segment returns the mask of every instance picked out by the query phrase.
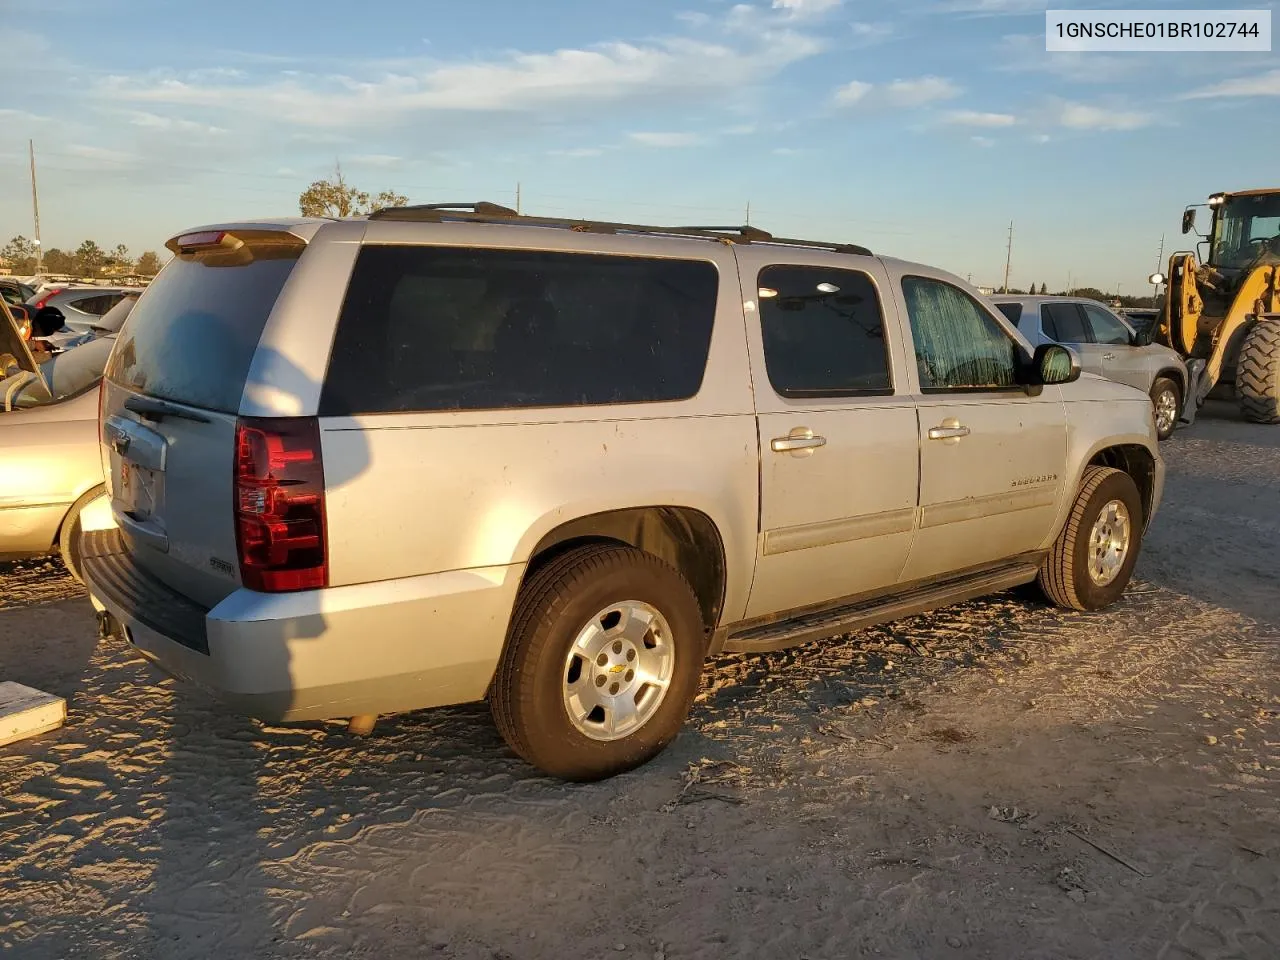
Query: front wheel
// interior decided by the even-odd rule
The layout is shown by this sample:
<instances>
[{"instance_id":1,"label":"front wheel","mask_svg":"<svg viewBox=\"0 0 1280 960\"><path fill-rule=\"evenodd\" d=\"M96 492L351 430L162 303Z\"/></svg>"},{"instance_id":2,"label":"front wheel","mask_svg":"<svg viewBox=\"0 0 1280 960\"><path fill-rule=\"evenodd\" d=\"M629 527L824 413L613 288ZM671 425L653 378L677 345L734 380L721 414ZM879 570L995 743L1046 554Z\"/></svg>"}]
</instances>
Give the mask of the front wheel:
<instances>
[{"instance_id":1,"label":"front wheel","mask_svg":"<svg viewBox=\"0 0 1280 960\"><path fill-rule=\"evenodd\" d=\"M1168 377L1158 377L1152 386L1150 394L1153 407L1153 413L1158 440L1165 441L1174 433L1180 415L1182 403L1182 395L1178 384Z\"/></svg>"},{"instance_id":2,"label":"front wheel","mask_svg":"<svg viewBox=\"0 0 1280 960\"><path fill-rule=\"evenodd\" d=\"M708 638L698 602L684 577L657 557L623 545L592 545L567 551L536 571L520 591L505 648L489 697L496 724L510 747L524 759L550 775L577 781L599 780L643 764L663 750L679 732L698 687Z\"/></svg>"},{"instance_id":3,"label":"front wheel","mask_svg":"<svg viewBox=\"0 0 1280 960\"><path fill-rule=\"evenodd\" d=\"M1137 560L1145 523L1140 495L1133 478L1118 469L1090 465L1085 470L1078 493L1065 526L1053 545L1040 570L1037 582L1050 601L1061 607L1078 610L1098 610L1115 603L1127 587Z\"/></svg>"},{"instance_id":4,"label":"front wheel","mask_svg":"<svg viewBox=\"0 0 1280 960\"><path fill-rule=\"evenodd\" d=\"M1236 392L1241 411L1247 419L1259 423L1280 423L1280 319L1265 318L1255 322L1245 337L1238 356L1236 378Z\"/></svg>"}]
</instances>

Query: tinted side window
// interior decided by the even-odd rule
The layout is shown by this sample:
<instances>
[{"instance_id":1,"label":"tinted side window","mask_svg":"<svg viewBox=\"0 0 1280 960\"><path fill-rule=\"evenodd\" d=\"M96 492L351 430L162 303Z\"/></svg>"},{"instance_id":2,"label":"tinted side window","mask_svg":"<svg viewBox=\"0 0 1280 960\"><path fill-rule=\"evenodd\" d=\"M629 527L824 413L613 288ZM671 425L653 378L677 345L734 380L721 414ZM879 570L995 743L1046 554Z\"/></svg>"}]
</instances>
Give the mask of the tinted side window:
<instances>
[{"instance_id":1,"label":"tinted side window","mask_svg":"<svg viewBox=\"0 0 1280 960\"><path fill-rule=\"evenodd\" d=\"M1087 304L1083 304L1083 309L1088 318L1095 342L1100 344L1117 345L1130 345L1130 333L1121 322L1104 309Z\"/></svg>"},{"instance_id":2,"label":"tinted side window","mask_svg":"<svg viewBox=\"0 0 1280 960\"><path fill-rule=\"evenodd\" d=\"M320 403L320 415L336 416L366 413L614 404L677 400L694 396L701 387L709 350L719 281L716 267L709 262L545 252L370 245L359 254L342 309Z\"/></svg>"},{"instance_id":3,"label":"tinted side window","mask_svg":"<svg viewBox=\"0 0 1280 960\"><path fill-rule=\"evenodd\" d=\"M97 316L106 312L110 305L110 296L97 295L99 296L84 297L68 301L68 306L74 309Z\"/></svg>"},{"instance_id":4,"label":"tinted side window","mask_svg":"<svg viewBox=\"0 0 1280 960\"><path fill-rule=\"evenodd\" d=\"M1091 340L1080 306L1074 303L1044 303L1041 307L1044 332L1055 341L1061 343L1087 343Z\"/></svg>"},{"instance_id":5,"label":"tinted side window","mask_svg":"<svg viewBox=\"0 0 1280 960\"><path fill-rule=\"evenodd\" d=\"M859 271L802 266L769 266L759 273L759 308L766 369L774 390L783 397L807 397L889 393L892 389L882 313L875 285L867 274Z\"/></svg>"},{"instance_id":6,"label":"tinted side window","mask_svg":"<svg viewBox=\"0 0 1280 960\"><path fill-rule=\"evenodd\" d=\"M994 319L967 293L947 283L920 277L904 277L902 284L914 341L921 388L925 393L952 390L995 389L1014 386L1016 382L1017 345Z\"/></svg>"},{"instance_id":7,"label":"tinted side window","mask_svg":"<svg viewBox=\"0 0 1280 960\"><path fill-rule=\"evenodd\" d=\"M1020 321L1023 310L1022 304L1009 302L995 304L998 310L1012 323L1016 326Z\"/></svg>"}]
</instances>

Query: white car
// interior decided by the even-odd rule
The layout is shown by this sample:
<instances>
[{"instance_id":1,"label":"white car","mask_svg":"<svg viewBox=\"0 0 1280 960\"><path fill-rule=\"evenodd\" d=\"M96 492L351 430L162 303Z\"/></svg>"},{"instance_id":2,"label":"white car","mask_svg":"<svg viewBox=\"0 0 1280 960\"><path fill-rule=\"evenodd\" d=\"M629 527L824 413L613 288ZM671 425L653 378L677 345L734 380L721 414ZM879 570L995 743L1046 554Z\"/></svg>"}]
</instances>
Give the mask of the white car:
<instances>
[{"instance_id":1,"label":"white car","mask_svg":"<svg viewBox=\"0 0 1280 960\"><path fill-rule=\"evenodd\" d=\"M998 295L990 299L1032 344L1059 343L1070 347L1078 354L1083 370L1139 389L1151 396L1159 440L1165 440L1173 433L1188 395L1188 372L1181 357L1168 347L1150 342L1150 327L1141 333L1099 302L1090 299L1054 296L1020 296Z\"/></svg>"}]
</instances>

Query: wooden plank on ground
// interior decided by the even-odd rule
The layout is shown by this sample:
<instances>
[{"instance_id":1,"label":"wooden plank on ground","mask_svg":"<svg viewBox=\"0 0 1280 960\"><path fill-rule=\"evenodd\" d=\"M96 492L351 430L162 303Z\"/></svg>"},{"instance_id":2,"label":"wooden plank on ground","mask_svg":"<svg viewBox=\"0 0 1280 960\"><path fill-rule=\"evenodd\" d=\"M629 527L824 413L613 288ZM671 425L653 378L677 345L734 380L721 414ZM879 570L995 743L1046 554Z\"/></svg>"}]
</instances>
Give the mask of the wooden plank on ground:
<instances>
[{"instance_id":1,"label":"wooden plank on ground","mask_svg":"<svg viewBox=\"0 0 1280 960\"><path fill-rule=\"evenodd\" d=\"M0 682L0 746L5 745L57 729L63 725L66 715L66 704L64 699L15 682Z\"/></svg>"}]
</instances>

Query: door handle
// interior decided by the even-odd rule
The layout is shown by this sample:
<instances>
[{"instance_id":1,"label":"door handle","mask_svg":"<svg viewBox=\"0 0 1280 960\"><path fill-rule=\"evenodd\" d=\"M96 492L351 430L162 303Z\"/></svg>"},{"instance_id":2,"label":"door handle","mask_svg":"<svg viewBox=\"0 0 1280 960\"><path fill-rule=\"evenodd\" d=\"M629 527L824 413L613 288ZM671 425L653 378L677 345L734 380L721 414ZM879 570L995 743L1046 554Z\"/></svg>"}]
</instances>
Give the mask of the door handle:
<instances>
[{"instance_id":1,"label":"door handle","mask_svg":"<svg viewBox=\"0 0 1280 960\"><path fill-rule=\"evenodd\" d=\"M804 427L798 427L792 429L786 437L771 439L771 449L777 453L789 452L799 456L810 456L814 450L827 444L826 438L814 435L811 429Z\"/></svg>"},{"instance_id":2,"label":"door handle","mask_svg":"<svg viewBox=\"0 0 1280 960\"><path fill-rule=\"evenodd\" d=\"M961 438L970 435L970 429L966 426L961 425L956 418L946 418L941 425L928 430L928 439L956 442Z\"/></svg>"}]
</instances>

